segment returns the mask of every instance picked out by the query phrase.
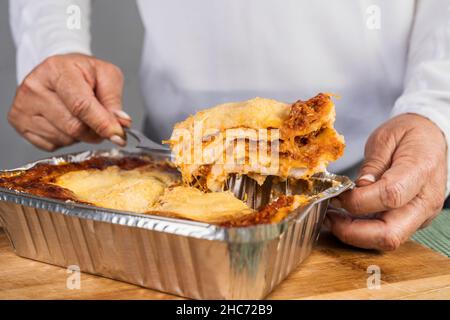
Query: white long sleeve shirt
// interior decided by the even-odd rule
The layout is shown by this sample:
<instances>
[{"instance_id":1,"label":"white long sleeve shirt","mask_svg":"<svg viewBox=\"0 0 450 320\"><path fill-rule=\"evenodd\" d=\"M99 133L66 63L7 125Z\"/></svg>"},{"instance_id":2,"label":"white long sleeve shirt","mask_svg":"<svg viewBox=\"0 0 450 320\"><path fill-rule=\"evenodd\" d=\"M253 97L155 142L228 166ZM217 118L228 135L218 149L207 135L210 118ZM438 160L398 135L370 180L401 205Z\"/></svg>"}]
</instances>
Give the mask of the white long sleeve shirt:
<instances>
[{"instance_id":1,"label":"white long sleeve shirt","mask_svg":"<svg viewBox=\"0 0 450 320\"><path fill-rule=\"evenodd\" d=\"M154 139L167 138L174 123L205 107L228 101L235 101L260 96L291 102L313 96L319 92L332 92L342 97L337 102L337 129L345 136L347 147L344 157L331 166L331 170L336 171L347 168L362 160L364 144L369 134L390 116L410 112L425 116L437 124L444 133L450 147L450 0L354 0L350 1L304 0L189 0L138 0L139 9L146 32L144 41L140 75L142 91L148 112L147 126ZM19 82L35 66L48 56L71 52L91 53L90 46L89 21L90 5L89 0L11 0L10 5L11 26L17 49L17 69ZM78 6L81 17L81 30L68 28L67 23L73 5ZM450 180L446 190L450 190Z\"/></svg>"}]
</instances>

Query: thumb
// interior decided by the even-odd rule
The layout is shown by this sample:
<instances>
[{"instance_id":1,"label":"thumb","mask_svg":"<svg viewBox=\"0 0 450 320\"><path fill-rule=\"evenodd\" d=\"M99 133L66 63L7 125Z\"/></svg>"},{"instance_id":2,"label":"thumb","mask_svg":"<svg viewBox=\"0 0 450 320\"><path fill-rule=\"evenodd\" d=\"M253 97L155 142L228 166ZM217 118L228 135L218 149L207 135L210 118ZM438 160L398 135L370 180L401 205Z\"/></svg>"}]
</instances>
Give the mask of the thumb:
<instances>
[{"instance_id":1,"label":"thumb","mask_svg":"<svg viewBox=\"0 0 450 320\"><path fill-rule=\"evenodd\" d=\"M365 159L360 171L360 175L356 181L357 187L352 190L342 194L338 198L339 202L333 206L340 205L352 214L367 214L386 211L393 209L402 207L416 196L422 187L423 183L419 183L422 174L422 170L418 170L418 165L417 152L414 152L414 145L411 146L411 141L416 137L408 138L404 130L394 130L388 127L380 127L384 130L376 132L369 139L366 146L365 155Z\"/></svg>"},{"instance_id":2,"label":"thumb","mask_svg":"<svg viewBox=\"0 0 450 320\"><path fill-rule=\"evenodd\" d=\"M124 78L121 69L113 64L100 60L96 60L96 96L99 101L105 108L116 116L121 125L129 127L131 124L132 119L126 112L122 110L122 101Z\"/></svg>"},{"instance_id":3,"label":"thumb","mask_svg":"<svg viewBox=\"0 0 450 320\"><path fill-rule=\"evenodd\" d=\"M365 146L364 159L357 178L355 182L358 187L361 187L369 185L379 180L385 171L387 171L391 165L393 155L397 144L392 135L386 134L385 135L383 130L381 134L377 132L370 136Z\"/></svg>"}]
</instances>

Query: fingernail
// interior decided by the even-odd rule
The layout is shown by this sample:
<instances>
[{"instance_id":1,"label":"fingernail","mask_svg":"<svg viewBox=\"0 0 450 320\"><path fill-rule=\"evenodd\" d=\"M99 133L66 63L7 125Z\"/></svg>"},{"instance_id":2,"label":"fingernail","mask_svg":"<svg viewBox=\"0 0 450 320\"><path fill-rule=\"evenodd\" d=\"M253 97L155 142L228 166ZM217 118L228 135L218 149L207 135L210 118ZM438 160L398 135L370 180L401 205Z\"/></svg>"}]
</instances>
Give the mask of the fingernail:
<instances>
[{"instance_id":1,"label":"fingernail","mask_svg":"<svg viewBox=\"0 0 450 320\"><path fill-rule=\"evenodd\" d=\"M333 198L332 200L331 198L330 205L333 207L338 209L342 208L341 201L337 198Z\"/></svg>"},{"instance_id":2,"label":"fingernail","mask_svg":"<svg viewBox=\"0 0 450 320\"><path fill-rule=\"evenodd\" d=\"M374 175L370 174L366 174L362 176L357 179L359 181L363 180L371 182L375 182L376 180Z\"/></svg>"},{"instance_id":3,"label":"fingernail","mask_svg":"<svg viewBox=\"0 0 450 320\"><path fill-rule=\"evenodd\" d=\"M117 135L112 135L114 136L111 136L109 140L113 143L120 146L124 146L126 145L126 141L121 137Z\"/></svg>"},{"instance_id":4,"label":"fingernail","mask_svg":"<svg viewBox=\"0 0 450 320\"><path fill-rule=\"evenodd\" d=\"M125 112L126 111L120 110L114 110L114 114L120 118L127 120L132 120L130 115Z\"/></svg>"}]
</instances>

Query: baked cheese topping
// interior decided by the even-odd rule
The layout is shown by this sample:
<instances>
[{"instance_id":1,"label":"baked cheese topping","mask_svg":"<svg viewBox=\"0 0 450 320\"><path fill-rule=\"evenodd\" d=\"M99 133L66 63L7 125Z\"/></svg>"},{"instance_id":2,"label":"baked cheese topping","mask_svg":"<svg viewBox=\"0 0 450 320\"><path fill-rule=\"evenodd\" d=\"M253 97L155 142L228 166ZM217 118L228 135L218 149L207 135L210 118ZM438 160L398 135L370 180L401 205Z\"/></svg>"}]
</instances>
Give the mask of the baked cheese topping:
<instances>
[{"instance_id":1,"label":"baked cheese topping","mask_svg":"<svg viewBox=\"0 0 450 320\"><path fill-rule=\"evenodd\" d=\"M205 193L193 187L179 186L167 189L159 200L159 205L155 206L155 210L164 212L165 215L172 215L175 217L210 223L219 223L243 217L255 213L255 210L251 209L242 201L236 198L232 193L227 191L223 192L217 192Z\"/></svg>"},{"instance_id":2,"label":"baked cheese topping","mask_svg":"<svg viewBox=\"0 0 450 320\"><path fill-rule=\"evenodd\" d=\"M165 188L175 182L174 176L166 174L160 170L140 168L131 170L122 170L116 166L112 166L103 170L93 169L69 172L57 178L54 184L72 191L78 200L94 204L100 207L142 213L151 210L159 198L164 192Z\"/></svg>"},{"instance_id":3,"label":"baked cheese topping","mask_svg":"<svg viewBox=\"0 0 450 320\"><path fill-rule=\"evenodd\" d=\"M53 183L60 187L70 190L78 200L101 207L139 213L150 213L210 223L218 223L238 218L256 212L229 192L205 193L193 187L183 186L176 186L178 181L174 175L155 168L145 166L130 170L123 170L116 166L111 166L102 170L96 169L89 169L69 172L57 177Z\"/></svg>"},{"instance_id":4,"label":"baked cheese topping","mask_svg":"<svg viewBox=\"0 0 450 320\"><path fill-rule=\"evenodd\" d=\"M280 128L285 120L289 115L291 109L291 105L271 99L257 97L248 101L227 103L223 104L207 109L200 111L194 115L187 118L185 121L177 123L173 129L184 129L193 130L195 121L203 122L203 129L212 131L216 130L223 131L230 128L251 128L255 129L266 128Z\"/></svg>"}]
</instances>

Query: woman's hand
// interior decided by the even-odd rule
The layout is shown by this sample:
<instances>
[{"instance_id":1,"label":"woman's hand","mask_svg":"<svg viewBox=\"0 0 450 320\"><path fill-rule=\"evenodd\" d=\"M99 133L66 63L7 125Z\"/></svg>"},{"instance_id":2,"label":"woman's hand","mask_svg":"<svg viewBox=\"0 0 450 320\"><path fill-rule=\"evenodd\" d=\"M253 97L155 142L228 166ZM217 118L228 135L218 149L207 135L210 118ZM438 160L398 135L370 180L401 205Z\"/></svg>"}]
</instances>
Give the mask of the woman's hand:
<instances>
[{"instance_id":1,"label":"woman's hand","mask_svg":"<svg viewBox=\"0 0 450 320\"><path fill-rule=\"evenodd\" d=\"M383 250L394 250L417 230L426 225L441 211L444 200L447 175L447 145L442 132L433 122L419 115L413 114L404 114L391 119L377 129L368 139L365 150L365 159L361 168L359 177L356 182L357 187L332 200L332 206L345 209L329 210L325 223L333 233L344 242L358 247Z\"/></svg>"},{"instance_id":2,"label":"woman's hand","mask_svg":"<svg viewBox=\"0 0 450 320\"><path fill-rule=\"evenodd\" d=\"M130 126L131 118L121 110L122 104L123 76L119 68L112 64L89 56L78 54L67 54L48 58L34 69L24 80L18 88L11 108L8 115L8 119L12 126L26 139L39 148L49 151L81 141L92 143L97 143L107 138L118 145L125 145L123 126Z\"/></svg>"}]
</instances>

